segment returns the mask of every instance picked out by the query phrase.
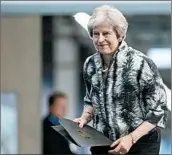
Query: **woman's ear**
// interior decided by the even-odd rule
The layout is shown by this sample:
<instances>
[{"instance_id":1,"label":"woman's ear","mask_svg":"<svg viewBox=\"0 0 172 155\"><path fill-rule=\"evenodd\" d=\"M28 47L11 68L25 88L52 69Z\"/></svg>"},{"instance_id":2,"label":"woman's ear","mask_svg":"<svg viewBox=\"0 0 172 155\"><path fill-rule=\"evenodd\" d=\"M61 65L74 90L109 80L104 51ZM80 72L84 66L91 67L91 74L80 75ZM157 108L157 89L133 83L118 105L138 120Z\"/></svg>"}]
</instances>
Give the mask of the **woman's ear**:
<instances>
[{"instance_id":1,"label":"woman's ear","mask_svg":"<svg viewBox=\"0 0 172 155\"><path fill-rule=\"evenodd\" d=\"M121 42L123 40L120 38L118 38L118 42Z\"/></svg>"},{"instance_id":2,"label":"woman's ear","mask_svg":"<svg viewBox=\"0 0 172 155\"><path fill-rule=\"evenodd\" d=\"M119 36L118 41L121 42L125 39L126 36L122 36L124 37L120 37Z\"/></svg>"},{"instance_id":3,"label":"woman's ear","mask_svg":"<svg viewBox=\"0 0 172 155\"><path fill-rule=\"evenodd\" d=\"M124 39L124 37L120 37L119 39L118 37L118 42L121 43Z\"/></svg>"}]
</instances>

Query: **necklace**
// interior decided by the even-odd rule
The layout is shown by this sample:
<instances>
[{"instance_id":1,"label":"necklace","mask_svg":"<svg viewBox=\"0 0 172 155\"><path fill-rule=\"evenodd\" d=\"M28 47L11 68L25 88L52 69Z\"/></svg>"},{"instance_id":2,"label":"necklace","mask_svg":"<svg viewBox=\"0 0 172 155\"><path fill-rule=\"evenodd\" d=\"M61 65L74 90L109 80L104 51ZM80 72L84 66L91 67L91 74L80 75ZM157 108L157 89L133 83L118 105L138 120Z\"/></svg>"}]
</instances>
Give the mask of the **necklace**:
<instances>
[{"instance_id":1,"label":"necklace","mask_svg":"<svg viewBox=\"0 0 172 155\"><path fill-rule=\"evenodd\" d=\"M104 68L106 69L102 69L102 72L106 72L108 70L109 66L109 64L104 63Z\"/></svg>"},{"instance_id":2,"label":"necklace","mask_svg":"<svg viewBox=\"0 0 172 155\"><path fill-rule=\"evenodd\" d=\"M102 72L106 72L108 69L107 67L106 69L102 69Z\"/></svg>"}]
</instances>

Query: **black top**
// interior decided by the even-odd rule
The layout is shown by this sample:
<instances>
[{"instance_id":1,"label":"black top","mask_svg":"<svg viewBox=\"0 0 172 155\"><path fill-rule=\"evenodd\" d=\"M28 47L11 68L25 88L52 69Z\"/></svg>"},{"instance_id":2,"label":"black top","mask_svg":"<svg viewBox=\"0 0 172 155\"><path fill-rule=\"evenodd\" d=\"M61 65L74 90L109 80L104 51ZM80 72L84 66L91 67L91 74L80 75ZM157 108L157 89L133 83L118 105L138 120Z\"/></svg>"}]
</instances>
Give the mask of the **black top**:
<instances>
[{"instance_id":1,"label":"black top","mask_svg":"<svg viewBox=\"0 0 172 155\"><path fill-rule=\"evenodd\" d=\"M72 154L72 152L70 150L68 141L61 135L52 128L53 124L49 121L48 116L43 120L43 142L42 146L43 148L42 153L45 154Z\"/></svg>"}]
</instances>

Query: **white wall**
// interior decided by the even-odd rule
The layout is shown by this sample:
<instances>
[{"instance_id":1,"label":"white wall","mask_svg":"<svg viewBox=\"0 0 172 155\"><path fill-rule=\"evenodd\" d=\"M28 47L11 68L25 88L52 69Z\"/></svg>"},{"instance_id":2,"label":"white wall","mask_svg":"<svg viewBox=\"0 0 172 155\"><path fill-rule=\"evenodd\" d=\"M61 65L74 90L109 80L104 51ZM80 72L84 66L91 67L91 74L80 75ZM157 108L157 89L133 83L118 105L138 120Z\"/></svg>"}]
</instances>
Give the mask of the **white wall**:
<instances>
[{"instance_id":1,"label":"white wall","mask_svg":"<svg viewBox=\"0 0 172 155\"><path fill-rule=\"evenodd\" d=\"M18 99L18 135L18 144L19 148L18 153L21 154L36 154L40 153L41 147L40 117L41 113L41 107L40 109L41 101L41 95L40 91L41 81L41 24L41 18L38 16L31 17L23 16L9 16L3 16L1 19L1 81L1 92L16 92Z\"/></svg>"}]
</instances>

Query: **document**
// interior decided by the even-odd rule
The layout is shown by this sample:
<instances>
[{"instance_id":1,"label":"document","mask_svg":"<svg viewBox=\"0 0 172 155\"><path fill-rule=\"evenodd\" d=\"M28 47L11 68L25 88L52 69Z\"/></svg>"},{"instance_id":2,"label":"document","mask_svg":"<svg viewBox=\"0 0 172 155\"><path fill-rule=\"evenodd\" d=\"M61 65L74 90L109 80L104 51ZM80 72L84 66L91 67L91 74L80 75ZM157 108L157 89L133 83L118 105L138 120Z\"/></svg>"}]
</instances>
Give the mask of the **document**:
<instances>
[{"instance_id":1,"label":"document","mask_svg":"<svg viewBox=\"0 0 172 155\"><path fill-rule=\"evenodd\" d=\"M92 127L88 125L84 125L83 129L79 128L78 124L71 120L63 118L60 118L60 121L61 125L57 126L52 126L54 130L55 130L63 136L69 141L75 144L80 147L84 147L101 146L107 146L112 144L114 142L112 141L103 135L103 134Z\"/></svg>"}]
</instances>

